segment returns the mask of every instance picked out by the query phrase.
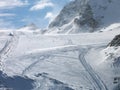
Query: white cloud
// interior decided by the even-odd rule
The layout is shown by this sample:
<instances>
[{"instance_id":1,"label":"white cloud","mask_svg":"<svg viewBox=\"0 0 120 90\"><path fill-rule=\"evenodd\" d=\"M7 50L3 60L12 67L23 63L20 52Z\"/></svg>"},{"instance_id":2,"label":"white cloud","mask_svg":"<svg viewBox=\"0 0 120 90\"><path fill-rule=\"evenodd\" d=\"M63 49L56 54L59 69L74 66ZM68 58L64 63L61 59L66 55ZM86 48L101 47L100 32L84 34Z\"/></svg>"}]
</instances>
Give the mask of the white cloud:
<instances>
[{"instance_id":1,"label":"white cloud","mask_svg":"<svg viewBox=\"0 0 120 90\"><path fill-rule=\"evenodd\" d=\"M57 15L51 12L48 12L45 17L45 19L49 19L49 21L50 23L53 19L54 21L54 19L56 16Z\"/></svg>"},{"instance_id":2,"label":"white cloud","mask_svg":"<svg viewBox=\"0 0 120 90\"><path fill-rule=\"evenodd\" d=\"M13 16L11 17L15 16L15 14L9 13L0 13L0 17L6 17L11 16L9 17Z\"/></svg>"},{"instance_id":3,"label":"white cloud","mask_svg":"<svg viewBox=\"0 0 120 90\"><path fill-rule=\"evenodd\" d=\"M27 0L23 1L19 0L0 0L0 9L9 9L17 7L20 7L28 4L28 1Z\"/></svg>"},{"instance_id":4,"label":"white cloud","mask_svg":"<svg viewBox=\"0 0 120 90\"><path fill-rule=\"evenodd\" d=\"M38 2L37 3L29 9L31 10L31 11L45 9L43 8L49 7L53 7L55 5L49 0L42 0Z\"/></svg>"}]
</instances>

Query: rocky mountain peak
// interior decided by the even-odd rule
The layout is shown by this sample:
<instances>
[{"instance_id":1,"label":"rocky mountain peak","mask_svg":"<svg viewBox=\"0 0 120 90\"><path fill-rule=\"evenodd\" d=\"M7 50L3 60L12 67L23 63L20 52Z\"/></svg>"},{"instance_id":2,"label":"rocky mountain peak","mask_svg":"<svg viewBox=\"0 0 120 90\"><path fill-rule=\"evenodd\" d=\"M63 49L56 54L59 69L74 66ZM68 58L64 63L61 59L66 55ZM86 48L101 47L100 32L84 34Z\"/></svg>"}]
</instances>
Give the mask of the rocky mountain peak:
<instances>
[{"instance_id":1,"label":"rocky mountain peak","mask_svg":"<svg viewBox=\"0 0 120 90\"><path fill-rule=\"evenodd\" d=\"M120 12L116 11L120 8L120 0L89 0L74 0L69 3L63 8L59 14L49 25L49 32L64 33L72 33L87 32L96 31L108 26L114 23L119 22L120 22Z\"/></svg>"}]
</instances>

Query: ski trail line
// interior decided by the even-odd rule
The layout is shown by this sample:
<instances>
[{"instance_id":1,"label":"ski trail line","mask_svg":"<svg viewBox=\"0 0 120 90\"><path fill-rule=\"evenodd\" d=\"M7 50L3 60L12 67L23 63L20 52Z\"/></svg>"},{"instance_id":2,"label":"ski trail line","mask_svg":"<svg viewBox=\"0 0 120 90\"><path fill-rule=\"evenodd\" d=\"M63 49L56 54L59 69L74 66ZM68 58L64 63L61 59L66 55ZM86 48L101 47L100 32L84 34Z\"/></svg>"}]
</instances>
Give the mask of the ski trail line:
<instances>
[{"instance_id":1,"label":"ski trail line","mask_svg":"<svg viewBox=\"0 0 120 90\"><path fill-rule=\"evenodd\" d=\"M79 58L79 60L83 66L89 74L91 78L90 78L93 83L94 86L96 90L108 90L105 84L97 74L96 72L95 74L95 72L91 66L89 65L91 64L88 64L85 58L85 54L86 54L88 50L87 49L85 50L80 51Z\"/></svg>"},{"instance_id":2,"label":"ski trail line","mask_svg":"<svg viewBox=\"0 0 120 90\"><path fill-rule=\"evenodd\" d=\"M12 34L14 35L9 37L11 38L7 40L4 46L0 51L0 70L4 71L3 70L4 67L3 66L3 61L7 56L8 58L9 53L11 53L18 41L18 38L15 32Z\"/></svg>"}]
</instances>

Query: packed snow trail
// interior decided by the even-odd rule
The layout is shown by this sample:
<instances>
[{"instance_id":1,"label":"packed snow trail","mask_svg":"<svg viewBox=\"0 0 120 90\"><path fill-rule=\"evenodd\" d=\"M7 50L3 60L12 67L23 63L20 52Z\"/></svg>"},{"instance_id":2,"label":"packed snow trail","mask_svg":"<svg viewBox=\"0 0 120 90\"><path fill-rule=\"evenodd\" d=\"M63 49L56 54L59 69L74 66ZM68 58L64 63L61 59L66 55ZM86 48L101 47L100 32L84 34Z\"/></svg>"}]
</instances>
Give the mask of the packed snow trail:
<instances>
[{"instance_id":1,"label":"packed snow trail","mask_svg":"<svg viewBox=\"0 0 120 90\"><path fill-rule=\"evenodd\" d=\"M35 65L41 61L44 61L45 60L49 62L49 58L56 57L63 57L77 60L81 59L80 60L81 63L89 74L89 76L92 78L89 78L91 82L92 84L93 82L93 86L94 90L108 90L106 86L102 80L100 78L94 71L90 65L86 62L85 57L84 57L87 51L87 49L82 49L84 48L88 48L86 47L92 48L97 46L98 47L100 46L96 44L97 45L92 45L94 46L90 45L83 46L81 45L73 45L63 46L58 48L54 48L50 49L52 48L45 50L47 49L43 50L38 50L33 52L35 53L32 53L33 57L37 54L38 57L36 58L40 58L34 62L24 69L22 73L22 76L26 75L26 73L28 73L34 66L35 68ZM77 58L69 56L59 54L59 52L63 52L74 51L74 50L79 52L80 50L80 54L79 58ZM100 45L101 47L105 47L105 45ZM26 56L30 56L31 55L30 53ZM25 56L24 58L26 58Z\"/></svg>"},{"instance_id":2,"label":"packed snow trail","mask_svg":"<svg viewBox=\"0 0 120 90\"><path fill-rule=\"evenodd\" d=\"M34 65L43 60L49 58L49 56L44 57L43 55L43 58L40 59L34 62L27 67L23 70L21 75L24 76L27 71L29 71L33 66L34 68ZM41 55L41 57L42 57L42 56Z\"/></svg>"},{"instance_id":3,"label":"packed snow trail","mask_svg":"<svg viewBox=\"0 0 120 90\"><path fill-rule=\"evenodd\" d=\"M55 48L41 49L36 51L32 51L32 55L33 57L40 56L36 58L40 58L28 66L23 70L21 75L24 76L27 71L28 71L38 63L41 61L42 61L51 57L57 56L60 57L72 58L73 57L68 57L55 54L57 55L53 54L55 53L69 51L77 50L78 49L78 45L66 45L68 46L54 47ZM26 58L27 55L27 58L30 57L31 57L31 52L26 55L21 57L23 57Z\"/></svg>"},{"instance_id":4,"label":"packed snow trail","mask_svg":"<svg viewBox=\"0 0 120 90\"><path fill-rule=\"evenodd\" d=\"M0 70L4 71L2 70L3 68L3 63L2 65L4 58L6 58L7 57L9 53L13 50L15 45L17 44L15 43L19 40L17 40L18 38L15 32L14 31L13 35L11 35L9 40L7 40L7 41L2 49L1 51L0 49Z\"/></svg>"},{"instance_id":5,"label":"packed snow trail","mask_svg":"<svg viewBox=\"0 0 120 90\"><path fill-rule=\"evenodd\" d=\"M43 58L44 56L45 58L40 59L36 61L31 64L26 68L23 70L21 75L24 76L27 71L29 71L33 66L34 68L34 64L35 65L41 61L45 60L49 62L48 60L50 60L47 58L54 57L62 57L70 59L79 59L77 58L71 57L63 55L56 54L52 54L50 55L46 55L46 58L44 54ZM42 57L42 56L41 55L41 57Z\"/></svg>"},{"instance_id":6,"label":"packed snow trail","mask_svg":"<svg viewBox=\"0 0 120 90\"><path fill-rule=\"evenodd\" d=\"M39 59L35 61L24 69L21 74L23 77L27 71L28 71L38 63L41 61L42 61L51 57L56 57L54 56L59 57L63 57L68 58L77 59L79 58L69 57L71 56L60 55L56 53L62 52L75 51L76 51L80 49L82 48L80 47L84 47L84 46L84 45L66 45L67 46L63 46L51 48L44 49L36 50L29 52L27 53L29 54L27 54L21 57L24 57L22 58L21 59L25 58L23 59L28 58L30 58L32 54L32 58L33 57L39 56L37 58ZM99 46L96 44L92 44L90 45L85 45L85 48L86 47L94 45L92 46Z\"/></svg>"},{"instance_id":7,"label":"packed snow trail","mask_svg":"<svg viewBox=\"0 0 120 90\"><path fill-rule=\"evenodd\" d=\"M23 59L27 58L30 58L32 54L32 58L33 57L39 56L36 58L40 58L39 59L35 61L24 69L21 74L23 77L27 71L28 71L38 63L41 61L42 61L51 57L56 57L54 56L59 57L63 57L67 58L78 59L78 58L71 57L63 55L60 55L56 53L63 52L74 51L78 51L78 50L82 48L80 47L89 47L87 46L91 47L89 46L94 47L99 46L98 44L92 44L88 45L69 45L57 47L44 49L36 50L29 52L23 56L22 57L24 58L20 58L22 59L25 58ZM102 43L99 45L102 46L101 44L103 44L103 46L107 45L104 43Z\"/></svg>"},{"instance_id":8,"label":"packed snow trail","mask_svg":"<svg viewBox=\"0 0 120 90\"><path fill-rule=\"evenodd\" d=\"M97 74L96 72L95 74L95 72L91 66L89 65L91 64L88 64L85 58L85 55L88 51L88 49L82 49L84 50L80 50L79 59L81 63L89 74L91 78L91 80L94 86L95 90L108 90L105 84Z\"/></svg>"}]
</instances>

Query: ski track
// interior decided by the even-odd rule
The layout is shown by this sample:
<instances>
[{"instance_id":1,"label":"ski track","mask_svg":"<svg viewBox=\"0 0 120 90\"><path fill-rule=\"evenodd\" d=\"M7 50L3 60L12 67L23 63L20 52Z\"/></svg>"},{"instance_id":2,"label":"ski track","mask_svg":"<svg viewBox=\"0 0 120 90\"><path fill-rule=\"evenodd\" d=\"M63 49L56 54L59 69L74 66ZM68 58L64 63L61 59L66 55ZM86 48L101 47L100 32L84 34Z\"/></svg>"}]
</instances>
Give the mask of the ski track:
<instances>
[{"instance_id":1,"label":"ski track","mask_svg":"<svg viewBox=\"0 0 120 90\"><path fill-rule=\"evenodd\" d=\"M4 46L0 52L0 64L1 66L0 70L4 71L2 69L4 68L2 64L4 59L7 57L8 57L9 53L12 52L13 48L14 50L15 45L18 45L16 43L18 42L18 38L15 32L13 32L13 36L10 36L10 39L6 41L6 42Z\"/></svg>"},{"instance_id":2,"label":"ski track","mask_svg":"<svg viewBox=\"0 0 120 90\"><path fill-rule=\"evenodd\" d=\"M35 65L41 61L43 61L45 59L49 58L49 56L47 56L34 62L27 67L23 70L21 75L24 76L27 71L29 71L33 66L34 68L34 64ZM41 55L41 57L42 57L42 56Z\"/></svg>"},{"instance_id":3,"label":"ski track","mask_svg":"<svg viewBox=\"0 0 120 90\"><path fill-rule=\"evenodd\" d=\"M23 70L21 75L24 76L26 72L33 68L35 65L41 61L42 61L51 57L51 58L54 57L61 57L73 59L77 59L78 61L78 58L70 57L63 55L56 54L53 54L49 55L45 55L43 56L44 58L38 60L28 66L28 67ZM42 56L41 55L41 57L42 57Z\"/></svg>"},{"instance_id":4,"label":"ski track","mask_svg":"<svg viewBox=\"0 0 120 90\"><path fill-rule=\"evenodd\" d=\"M56 57L63 57L73 59L81 61L80 62L86 70L88 73L90 77L89 79L93 82L91 82L93 85L94 90L108 90L105 84L93 69L90 65L90 63L89 65L85 59L85 55L88 51L90 49L94 47L99 47L100 45L97 45L98 44L91 46L93 45L86 45L85 47L81 47L80 49L80 45L72 46L73 50L71 49L69 50L68 48L67 51L62 50L65 51L64 52L77 50L79 53L80 51L79 56L78 58L66 56L65 55L55 54L53 52L50 54L51 53L46 54L48 53L41 54L39 58L42 57L44 57L34 62L27 67L23 70L21 75L23 76L30 70L34 67L35 67L35 65L41 61L42 61L51 57L51 58ZM105 45L101 45L101 46L101 47L105 47ZM61 50L60 50L61 53L63 51Z\"/></svg>"},{"instance_id":5,"label":"ski track","mask_svg":"<svg viewBox=\"0 0 120 90\"><path fill-rule=\"evenodd\" d=\"M69 57L64 55L59 55L59 54L53 54L58 52L56 52L57 50L54 50L54 49L53 50L51 49L51 51L54 51L52 53L49 53L49 49L48 49L48 53L47 52L42 54L40 53L40 57L39 58L41 57L44 57L45 58L39 59L31 64L23 70L21 74L23 77L28 70L30 70L31 68L34 67L35 65L41 61L45 60L45 59L49 58L49 57L54 56L55 57L56 56L56 57L65 57L66 58L78 59L79 58ZM58 48L60 51L59 52L78 51L78 49L80 49L80 47L84 47L84 45L73 45L68 47L64 46L65 48L62 47L61 50L60 50L60 48ZM89 46L89 47L92 47L95 46L95 47L98 46L98 44L93 44L93 46L92 46L92 44L89 45L85 45L85 47L88 47ZM103 45L104 47L105 45ZM65 50L67 50L65 51ZM103 44L103 43L102 43ZM104 44L105 44L105 43ZM66 49L67 48L67 49ZM45 54L46 54L46 55ZM30 56L31 56L31 55Z\"/></svg>"},{"instance_id":6,"label":"ski track","mask_svg":"<svg viewBox=\"0 0 120 90\"><path fill-rule=\"evenodd\" d=\"M108 90L105 84L97 74L97 72L96 74L92 67L88 64L85 58L85 55L88 51L88 49L87 49L85 50L80 51L79 60L89 74L91 78L91 80L94 86L95 90Z\"/></svg>"}]
</instances>

